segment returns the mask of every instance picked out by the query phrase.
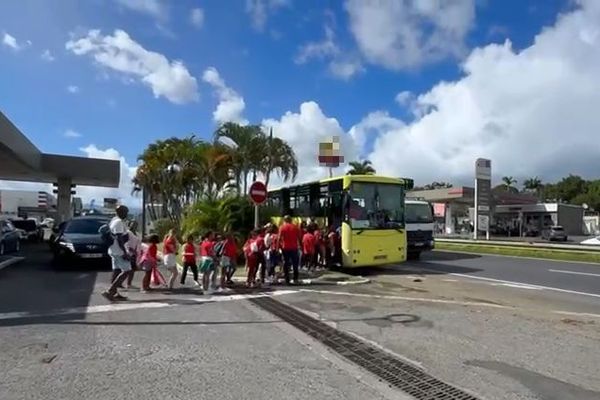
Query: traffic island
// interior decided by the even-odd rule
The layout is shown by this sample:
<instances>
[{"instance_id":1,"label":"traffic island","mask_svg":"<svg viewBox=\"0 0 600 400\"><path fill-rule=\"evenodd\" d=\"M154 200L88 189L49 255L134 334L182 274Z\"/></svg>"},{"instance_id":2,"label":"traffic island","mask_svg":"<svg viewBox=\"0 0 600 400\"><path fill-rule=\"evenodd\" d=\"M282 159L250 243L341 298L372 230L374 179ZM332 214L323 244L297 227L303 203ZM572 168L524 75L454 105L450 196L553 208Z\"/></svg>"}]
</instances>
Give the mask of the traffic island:
<instances>
[{"instance_id":1,"label":"traffic island","mask_svg":"<svg viewBox=\"0 0 600 400\"><path fill-rule=\"evenodd\" d=\"M3 269L20 262L24 260L25 259L24 257L14 256L0 256L0 270L4 270Z\"/></svg>"}]
</instances>

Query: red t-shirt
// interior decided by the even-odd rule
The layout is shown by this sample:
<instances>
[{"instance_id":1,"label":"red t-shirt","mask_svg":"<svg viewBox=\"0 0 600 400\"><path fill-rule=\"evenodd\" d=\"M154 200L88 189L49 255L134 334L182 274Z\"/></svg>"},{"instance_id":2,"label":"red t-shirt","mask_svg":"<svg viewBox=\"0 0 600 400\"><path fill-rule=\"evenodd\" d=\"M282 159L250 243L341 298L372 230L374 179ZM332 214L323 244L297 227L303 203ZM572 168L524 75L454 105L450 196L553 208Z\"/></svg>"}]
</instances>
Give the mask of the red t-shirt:
<instances>
[{"instance_id":1,"label":"red t-shirt","mask_svg":"<svg viewBox=\"0 0 600 400\"><path fill-rule=\"evenodd\" d=\"M264 236L260 235L255 239L259 252L264 252L264 251L266 248L264 238Z\"/></svg>"},{"instance_id":2,"label":"red t-shirt","mask_svg":"<svg viewBox=\"0 0 600 400\"><path fill-rule=\"evenodd\" d=\"M156 261L158 256L158 248L156 244L154 243L153 243L148 246L146 256L148 258L152 261Z\"/></svg>"},{"instance_id":3,"label":"red t-shirt","mask_svg":"<svg viewBox=\"0 0 600 400\"><path fill-rule=\"evenodd\" d=\"M166 238L165 239L163 243L163 254L175 254L176 252L176 248L177 244L175 238L171 236Z\"/></svg>"},{"instance_id":4,"label":"red t-shirt","mask_svg":"<svg viewBox=\"0 0 600 400\"><path fill-rule=\"evenodd\" d=\"M237 247L235 241L232 239L226 239L223 250L223 255L228 257L231 259L235 260L237 256Z\"/></svg>"},{"instance_id":5,"label":"red t-shirt","mask_svg":"<svg viewBox=\"0 0 600 400\"><path fill-rule=\"evenodd\" d=\"M196 257L194 244L190 243L186 243L184 246L183 253L183 261L187 263L195 263L195 255Z\"/></svg>"},{"instance_id":6,"label":"red t-shirt","mask_svg":"<svg viewBox=\"0 0 600 400\"><path fill-rule=\"evenodd\" d=\"M307 232L307 233L304 234L302 242L303 246L303 253L306 254L314 254L315 250L315 246L316 242L315 237L313 234Z\"/></svg>"},{"instance_id":7,"label":"red t-shirt","mask_svg":"<svg viewBox=\"0 0 600 400\"><path fill-rule=\"evenodd\" d=\"M200 245L200 255L204 257L213 257L214 255L214 242L209 240L204 240Z\"/></svg>"},{"instance_id":8,"label":"red t-shirt","mask_svg":"<svg viewBox=\"0 0 600 400\"><path fill-rule=\"evenodd\" d=\"M298 250L298 242L301 238L300 236L301 232L298 226L291 223L284 223L279 231L279 235L282 245L282 250Z\"/></svg>"}]
</instances>

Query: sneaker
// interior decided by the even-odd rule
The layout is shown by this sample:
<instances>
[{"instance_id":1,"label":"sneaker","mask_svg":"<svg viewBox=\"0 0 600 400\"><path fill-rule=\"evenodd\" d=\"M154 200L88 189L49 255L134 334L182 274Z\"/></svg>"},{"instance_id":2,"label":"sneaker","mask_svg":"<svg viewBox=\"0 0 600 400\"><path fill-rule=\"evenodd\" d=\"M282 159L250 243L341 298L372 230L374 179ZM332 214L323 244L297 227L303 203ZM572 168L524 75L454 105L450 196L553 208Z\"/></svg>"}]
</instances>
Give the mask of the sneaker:
<instances>
[{"instance_id":1,"label":"sneaker","mask_svg":"<svg viewBox=\"0 0 600 400\"><path fill-rule=\"evenodd\" d=\"M220 286L217 290L217 293L223 293L224 291L225 290L221 287Z\"/></svg>"},{"instance_id":2,"label":"sneaker","mask_svg":"<svg viewBox=\"0 0 600 400\"><path fill-rule=\"evenodd\" d=\"M202 285L197 281L194 281L195 286L197 286L197 287Z\"/></svg>"},{"instance_id":3,"label":"sneaker","mask_svg":"<svg viewBox=\"0 0 600 400\"><path fill-rule=\"evenodd\" d=\"M111 302L115 300L114 297L115 296L113 296L107 291L103 291L101 295Z\"/></svg>"}]
</instances>

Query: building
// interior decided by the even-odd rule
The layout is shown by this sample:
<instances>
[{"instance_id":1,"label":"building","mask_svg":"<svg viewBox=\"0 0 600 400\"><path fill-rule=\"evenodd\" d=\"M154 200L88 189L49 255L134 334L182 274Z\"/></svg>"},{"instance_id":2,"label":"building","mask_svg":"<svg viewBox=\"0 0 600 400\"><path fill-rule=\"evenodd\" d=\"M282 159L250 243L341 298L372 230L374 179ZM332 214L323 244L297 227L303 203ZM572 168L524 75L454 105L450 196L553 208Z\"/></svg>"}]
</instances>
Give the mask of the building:
<instances>
[{"instance_id":1,"label":"building","mask_svg":"<svg viewBox=\"0 0 600 400\"><path fill-rule=\"evenodd\" d=\"M12 218L18 217L42 219L48 217L53 217L56 213L56 198L52 194L41 191L5 190L0 190L0 214Z\"/></svg>"},{"instance_id":2,"label":"building","mask_svg":"<svg viewBox=\"0 0 600 400\"><path fill-rule=\"evenodd\" d=\"M581 206L558 203L538 203L536 196L528 193L521 193L493 190L492 195L493 210L490 222L492 234L517 236L522 235L538 236L545 227L552 225L562 225L569 235L584 235L585 227L583 220L584 210ZM475 192L473 187L458 187L411 191L406 195L425 199L434 205L434 216L439 227L437 233L451 234L468 233L472 230L474 199Z\"/></svg>"}]
</instances>

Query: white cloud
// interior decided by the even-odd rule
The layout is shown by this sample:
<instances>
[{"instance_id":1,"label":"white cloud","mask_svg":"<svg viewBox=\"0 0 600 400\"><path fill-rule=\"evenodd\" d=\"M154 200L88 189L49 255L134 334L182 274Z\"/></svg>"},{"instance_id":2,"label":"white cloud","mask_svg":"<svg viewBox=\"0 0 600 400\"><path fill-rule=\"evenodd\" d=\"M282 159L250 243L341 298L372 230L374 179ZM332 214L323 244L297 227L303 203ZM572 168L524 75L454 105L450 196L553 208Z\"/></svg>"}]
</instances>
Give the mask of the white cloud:
<instances>
[{"instance_id":1,"label":"white cloud","mask_svg":"<svg viewBox=\"0 0 600 400\"><path fill-rule=\"evenodd\" d=\"M309 42L299 47L298 51L294 59L295 64L303 64L313 59L321 60L325 59L329 60L328 70L336 78L347 80L359 73L364 72L364 68L358 58L344 53L337 44L335 38L334 28L327 23L324 27L325 36L322 40L314 42Z\"/></svg>"},{"instance_id":2,"label":"white cloud","mask_svg":"<svg viewBox=\"0 0 600 400\"><path fill-rule=\"evenodd\" d=\"M55 57L52 54L49 49L47 49L43 51L40 57L43 58L41 59L48 62L52 62L55 61Z\"/></svg>"},{"instance_id":3,"label":"white cloud","mask_svg":"<svg viewBox=\"0 0 600 400\"><path fill-rule=\"evenodd\" d=\"M251 17L253 28L258 31L263 31L269 15L273 13L278 9L290 5L290 0L246 0L246 11Z\"/></svg>"},{"instance_id":4,"label":"white cloud","mask_svg":"<svg viewBox=\"0 0 600 400\"><path fill-rule=\"evenodd\" d=\"M96 204L101 203L103 198L119 198L121 202L130 206L134 205L138 206L141 202L141 197L136 197L131 194L133 187L132 180L136 173L137 167L131 166L119 152L115 148L102 149L93 144L89 144L91 145L78 149L90 158L96 158L112 160L119 160L121 169L120 174L120 182L118 188L104 188L81 186L77 186L77 195L82 197L84 202L88 202L92 199L96 199Z\"/></svg>"},{"instance_id":5,"label":"white cloud","mask_svg":"<svg viewBox=\"0 0 600 400\"><path fill-rule=\"evenodd\" d=\"M365 70L362 64L359 59L353 58L348 58L344 59L336 59L332 60L329 64L329 70L334 77L344 80L348 80L356 75L365 71Z\"/></svg>"},{"instance_id":6,"label":"white cloud","mask_svg":"<svg viewBox=\"0 0 600 400\"><path fill-rule=\"evenodd\" d=\"M452 0L444 1L436 0L414 1L378 0L347 0L345 6L350 18L350 28L361 52L368 62L395 70L417 67L424 64L437 61L449 56L459 56L465 51L464 39L473 24L475 16L475 0Z\"/></svg>"},{"instance_id":7,"label":"white cloud","mask_svg":"<svg viewBox=\"0 0 600 400\"><path fill-rule=\"evenodd\" d=\"M400 106L406 106L410 104L414 99L415 97L413 93L409 91L401 91L396 95L395 100Z\"/></svg>"},{"instance_id":8,"label":"white cloud","mask_svg":"<svg viewBox=\"0 0 600 400\"><path fill-rule=\"evenodd\" d=\"M192 25L198 29L202 27L204 23L205 15L203 9L199 8L193 8L190 13L190 21Z\"/></svg>"},{"instance_id":9,"label":"white cloud","mask_svg":"<svg viewBox=\"0 0 600 400\"><path fill-rule=\"evenodd\" d=\"M66 43L66 48L77 55L90 55L100 65L123 75L127 78L134 78L150 88L156 98L163 97L176 104L183 104L199 100L198 88L196 80L181 61L170 61L163 54L147 50L128 35L125 31L115 30L114 34L103 36L99 30L90 30L87 35L76 40L71 40Z\"/></svg>"},{"instance_id":10,"label":"white cloud","mask_svg":"<svg viewBox=\"0 0 600 400\"><path fill-rule=\"evenodd\" d=\"M148 15L152 17L160 20L164 20L168 18L168 8L166 3L161 0L114 0L121 6L133 11Z\"/></svg>"},{"instance_id":11,"label":"white cloud","mask_svg":"<svg viewBox=\"0 0 600 400\"><path fill-rule=\"evenodd\" d=\"M368 150L367 145L369 142L369 137L372 136L371 141L381 134L381 133L400 129L406 125L401 121L392 117L386 111L376 111L370 113L357 124L352 127L348 132L354 141L358 149L360 149L363 156Z\"/></svg>"},{"instance_id":12,"label":"white cloud","mask_svg":"<svg viewBox=\"0 0 600 400\"><path fill-rule=\"evenodd\" d=\"M395 176L412 176L423 182L446 180L464 183L472 182L474 160L479 157L491 158L495 175L511 175L517 178L539 176L547 180L553 180L570 173L591 177L600 170L600 142L598 136L600 121L597 106L600 102L600 81L597 74L600 69L600 2L593 0L581 1L581 8L559 17L555 25L542 30L531 46L519 52L514 50L508 41L501 45L493 44L473 50L463 65L464 77L452 82L441 82L415 99L415 107L423 112L411 124L388 129L378 138L369 157L379 172Z\"/></svg>"},{"instance_id":13,"label":"white cloud","mask_svg":"<svg viewBox=\"0 0 600 400\"><path fill-rule=\"evenodd\" d=\"M295 62L298 64L303 64L312 59L321 59L339 54L340 51L334 40L335 34L331 26L325 26L325 37L323 40L316 42L310 42L305 44L299 48L298 53L295 58Z\"/></svg>"},{"instance_id":14,"label":"white cloud","mask_svg":"<svg viewBox=\"0 0 600 400\"><path fill-rule=\"evenodd\" d=\"M11 48L16 51L20 50L23 47L17 41L15 37L5 32L3 35L2 44L6 46Z\"/></svg>"},{"instance_id":15,"label":"white cloud","mask_svg":"<svg viewBox=\"0 0 600 400\"><path fill-rule=\"evenodd\" d=\"M216 95L219 99L219 103L213 114L213 118L216 123L221 124L227 122L236 122L242 124L248 124L248 122L243 116L245 108L245 100L236 91L227 86L225 82L221 77L218 71L213 67L208 67L203 74L203 81L212 86Z\"/></svg>"},{"instance_id":16,"label":"white cloud","mask_svg":"<svg viewBox=\"0 0 600 400\"><path fill-rule=\"evenodd\" d=\"M78 86L74 85L70 85L67 87L67 91L72 94L76 94L80 92L80 88Z\"/></svg>"},{"instance_id":17,"label":"white cloud","mask_svg":"<svg viewBox=\"0 0 600 400\"><path fill-rule=\"evenodd\" d=\"M272 127L274 136L284 139L294 149L299 165L298 182L306 182L327 176L329 170L319 165L318 156L319 143L327 140L334 136L340 137L340 146L346 162L357 158L357 152L353 140L342 128L335 118L327 117L315 101L301 103L299 112L288 111L279 119L266 119L261 122L267 132ZM343 174L345 169L343 165L335 170L335 174ZM273 175L273 188L282 182Z\"/></svg>"},{"instance_id":18,"label":"white cloud","mask_svg":"<svg viewBox=\"0 0 600 400\"><path fill-rule=\"evenodd\" d=\"M68 129L64 132L63 136L66 138L80 138L82 135L78 132L71 129Z\"/></svg>"}]
</instances>

